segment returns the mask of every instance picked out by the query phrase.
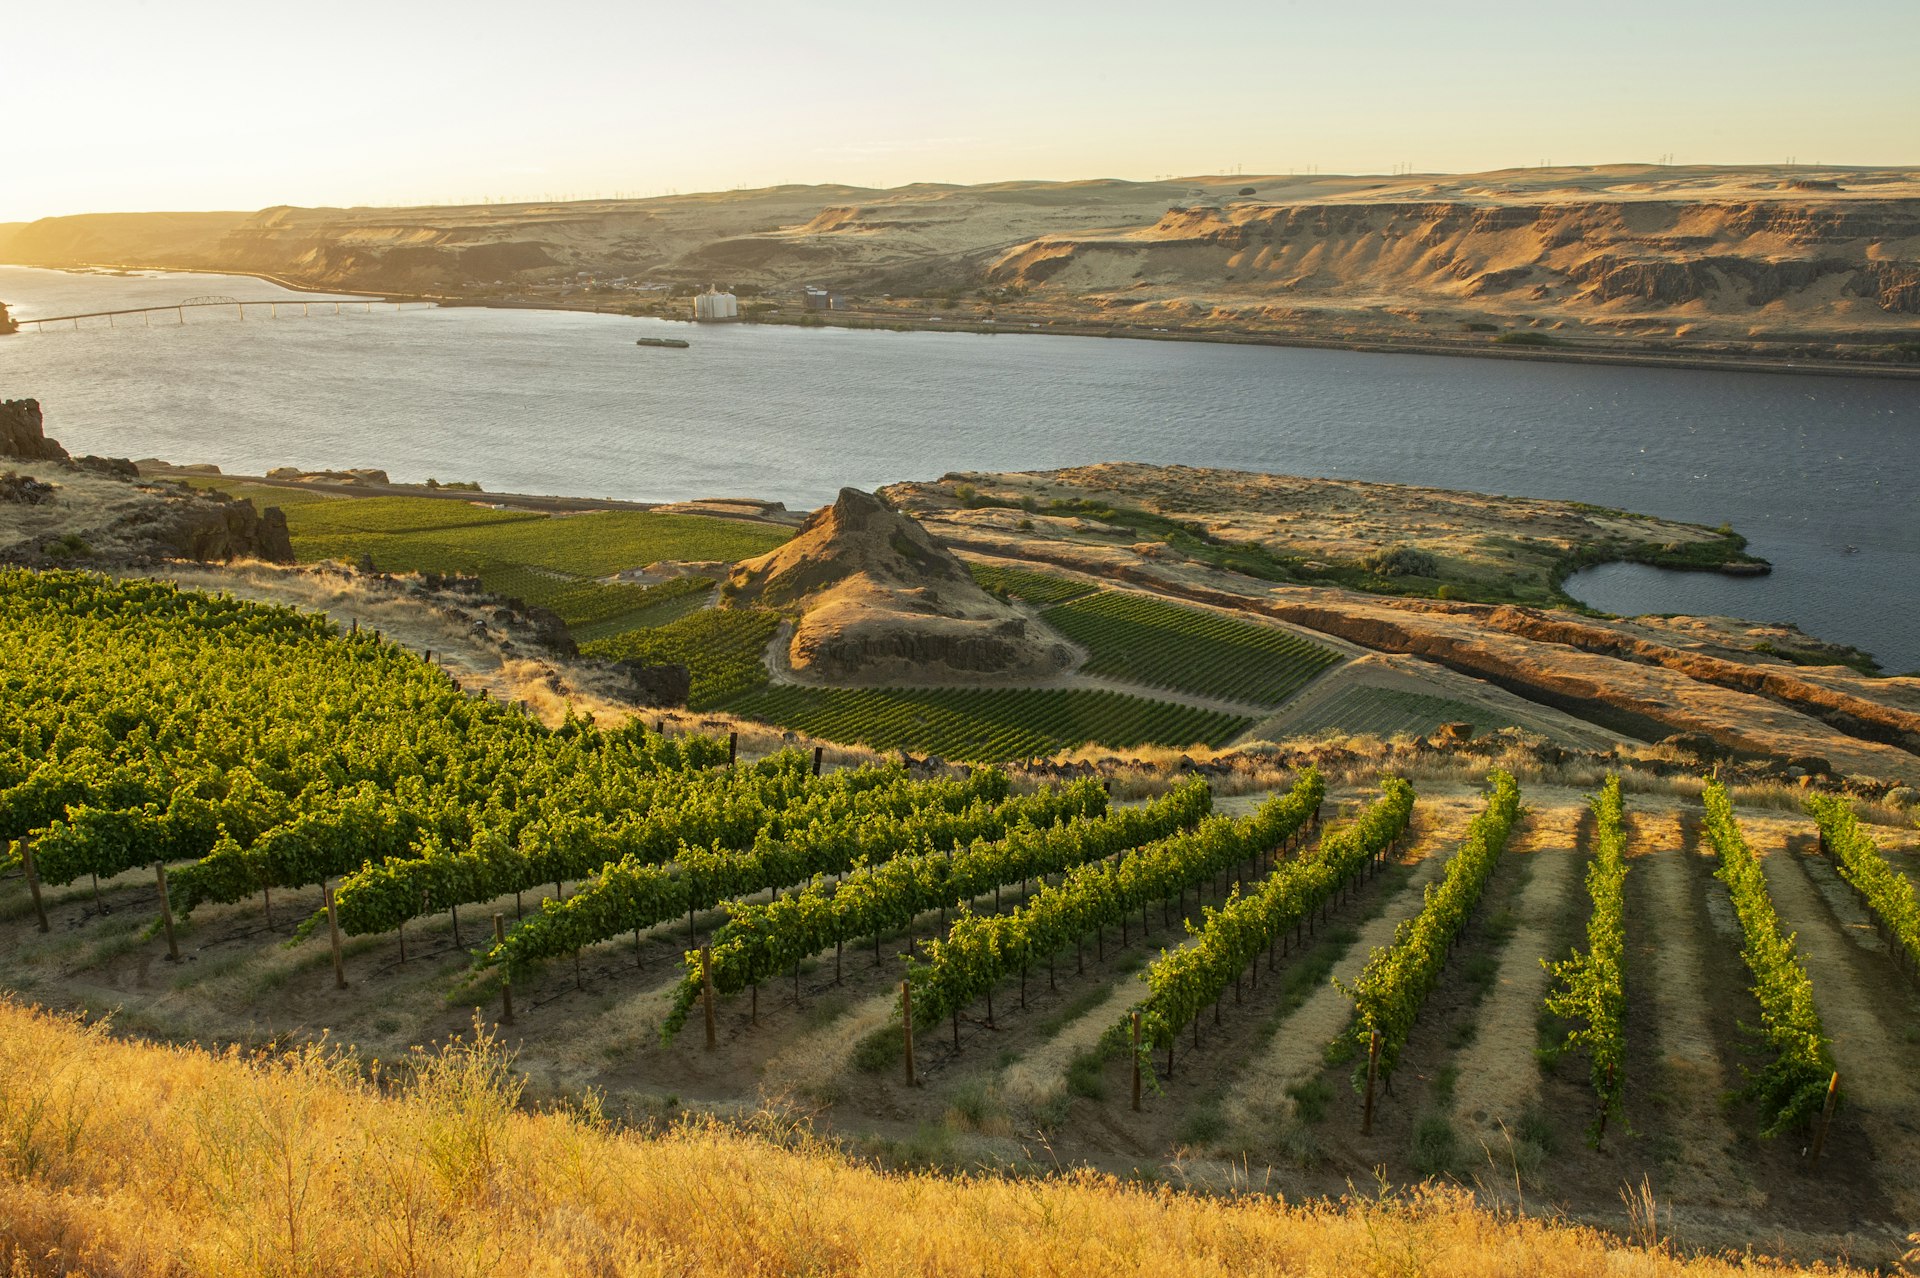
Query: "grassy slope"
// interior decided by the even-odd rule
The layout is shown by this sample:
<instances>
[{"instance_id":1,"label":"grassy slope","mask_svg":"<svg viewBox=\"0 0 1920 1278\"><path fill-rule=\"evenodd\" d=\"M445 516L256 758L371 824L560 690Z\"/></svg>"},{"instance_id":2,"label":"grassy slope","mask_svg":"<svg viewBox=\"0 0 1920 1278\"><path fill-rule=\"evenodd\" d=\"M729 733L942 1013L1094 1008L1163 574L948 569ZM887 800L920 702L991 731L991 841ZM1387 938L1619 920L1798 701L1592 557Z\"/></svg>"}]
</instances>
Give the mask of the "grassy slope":
<instances>
[{"instance_id":1,"label":"grassy slope","mask_svg":"<svg viewBox=\"0 0 1920 1278\"><path fill-rule=\"evenodd\" d=\"M1459 1192L1432 1189L1401 1200L1283 1206L1269 1197L1215 1198L1134 1187L1086 1172L1042 1181L883 1173L851 1162L799 1133L780 1141L693 1125L651 1139L612 1128L591 1107L571 1114L525 1112L505 1059L484 1045L382 1066L374 1086L351 1059L314 1050L256 1059L132 1043L0 1002L0 1264L11 1274L231 1275L784 1273L1081 1275L1314 1273L1334 1277L1388 1273L1712 1276L1754 1272L1752 1266L1634 1251L1589 1230L1485 1213Z\"/></svg>"},{"instance_id":2,"label":"grassy slope","mask_svg":"<svg viewBox=\"0 0 1920 1278\"><path fill-rule=\"evenodd\" d=\"M597 637L673 619L679 609L659 607L684 597L682 586L648 588L599 580L614 573L663 560L726 561L757 555L785 541L791 533L778 527L704 517L650 512L606 512L558 516L429 498L379 497L347 500L273 501L286 509L296 555L302 562L369 557L382 570L478 575L488 589L555 611L570 625Z\"/></svg>"}]
</instances>

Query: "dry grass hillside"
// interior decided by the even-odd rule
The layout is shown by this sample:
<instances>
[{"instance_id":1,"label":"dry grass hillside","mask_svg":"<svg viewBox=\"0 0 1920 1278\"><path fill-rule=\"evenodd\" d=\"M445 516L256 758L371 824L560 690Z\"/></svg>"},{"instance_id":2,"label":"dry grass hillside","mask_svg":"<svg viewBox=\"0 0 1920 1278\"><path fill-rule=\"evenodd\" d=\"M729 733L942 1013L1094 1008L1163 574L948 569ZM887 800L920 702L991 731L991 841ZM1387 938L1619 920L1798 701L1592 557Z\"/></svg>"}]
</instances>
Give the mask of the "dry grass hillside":
<instances>
[{"instance_id":1,"label":"dry grass hillside","mask_svg":"<svg viewBox=\"0 0 1920 1278\"><path fill-rule=\"evenodd\" d=\"M1909 359L1920 296L1920 174L1907 170L1618 165L1445 176L1234 176L1159 181L1010 182L967 187L927 184L884 190L839 186L797 186L647 199L433 208L273 208L253 213L87 215L0 227L0 259L43 265L109 264L255 271L320 286L571 304L656 305L659 297L582 283L580 275L689 287L717 280L781 303L808 282L841 290L852 318L925 323L928 296L947 298L947 322L1120 326L1150 332L1445 344L1576 344L1701 352L1798 354L1809 345L1860 358Z\"/></svg>"},{"instance_id":2,"label":"dry grass hillside","mask_svg":"<svg viewBox=\"0 0 1920 1278\"><path fill-rule=\"evenodd\" d=\"M1649 1278L1799 1272L1746 1261L1684 1260L1579 1228L1484 1210L1458 1191L1291 1207L1264 1195L1234 1200L1169 1194L1087 1173L1032 1181L881 1174L807 1140L691 1125L656 1136L610 1129L590 1107L542 1113L520 1110L505 1058L485 1043L390 1064L369 1075L353 1058L319 1049L244 1057L121 1042L79 1025L0 1004L0 1114L11 1155L0 1178L0 1262L11 1275L362 1275L831 1273L873 1275L1173 1275L1425 1272L1463 1276L1644 1274Z\"/></svg>"}]
</instances>

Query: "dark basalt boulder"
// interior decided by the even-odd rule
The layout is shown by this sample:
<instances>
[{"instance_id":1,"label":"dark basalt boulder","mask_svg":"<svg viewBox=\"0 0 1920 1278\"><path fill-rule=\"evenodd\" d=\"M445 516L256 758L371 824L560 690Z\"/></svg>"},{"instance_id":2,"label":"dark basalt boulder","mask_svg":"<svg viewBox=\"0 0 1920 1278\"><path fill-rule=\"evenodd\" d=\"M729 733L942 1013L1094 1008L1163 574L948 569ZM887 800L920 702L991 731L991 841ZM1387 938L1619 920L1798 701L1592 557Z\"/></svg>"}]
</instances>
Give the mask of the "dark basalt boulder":
<instances>
[{"instance_id":1,"label":"dark basalt boulder","mask_svg":"<svg viewBox=\"0 0 1920 1278\"><path fill-rule=\"evenodd\" d=\"M51 501L56 490L55 485L9 471L0 474L0 502L24 505L38 505Z\"/></svg>"},{"instance_id":2,"label":"dark basalt boulder","mask_svg":"<svg viewBox=\"0 0 1920 1278\"><path fill-rule=\"evenodd\" d=\"M671 663L652 665L631 661L617 661L612 667L628 681L630 698L644 705L663 707L678 707L686 704L690 694L691 678L689 667L683 664Z\"/></svg>"}]
</instances>

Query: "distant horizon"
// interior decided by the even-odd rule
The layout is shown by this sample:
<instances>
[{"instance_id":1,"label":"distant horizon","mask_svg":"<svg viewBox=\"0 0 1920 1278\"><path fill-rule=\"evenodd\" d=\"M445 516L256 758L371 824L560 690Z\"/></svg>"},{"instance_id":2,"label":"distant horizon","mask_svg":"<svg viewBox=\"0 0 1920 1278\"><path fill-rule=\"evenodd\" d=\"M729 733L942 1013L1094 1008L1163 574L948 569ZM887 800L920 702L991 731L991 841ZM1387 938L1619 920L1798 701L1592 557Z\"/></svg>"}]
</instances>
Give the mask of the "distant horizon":
<instances>
[{"instance_id":1,"label":"distant horizon","mask_svg":"<svg viewBox=\"0 0 1920 1278\"><path fill-rule=\"evenodd\" d=\"M1920 161L1875 163L1741 162L1658 163L1653 161L1619 160L1602 162L1507 166L1503 168L1386 173L1355 169L1305 173L1189 173L1147 177L1130 177L1107 174L1066 177L1005 176L972 181L920 178L882 187L829 179L720 188L641 192L566 193L388 202L347 202L332 200L306 203L278 200L258 205L97 208L0 217L0 226L16 226L57 219L87 217L253 214L276 208L345 210L508 207L553 204L619 203L791 190L847 189L884 195L928 188L966 189L1002 185L1084 185L1107 183L1142 185L1197 183L1218 184L1376 179L1404 181L1533 173L1646 169L1739 171L1879 172L1894 173L1920 172Z\"/></svg>"},{"instance_id":2,"label":"distant horizon","mask_svg":"<svg viewBox=\"0 0 1920 1278\"><path fill-rule=\"evenodd\" d=\"M1871 157L1911 152L1920 103L1910 63L1920 43L1920 7L1907 0L1834 0L1813 19L1796 0L1621 0L1602 15L1504 0L1440 7L1423 0L1384 0L1362 13L1256 0L1222 0L1188 20L1142 0L984 0L957 12L858 0L819 0L807 8L756 0L721 9L561 0L534 13L504 0L334 1L323 12L263 10L236 0L99 0L87 6L20 6L8 15L8 127L0 132L0 221L105 211L438 206L841 184L882 191L928 180L971 186L1017 173L1181 174L1468 173L1581 162L1868 165Z\"/></svg>"}]
</instances>

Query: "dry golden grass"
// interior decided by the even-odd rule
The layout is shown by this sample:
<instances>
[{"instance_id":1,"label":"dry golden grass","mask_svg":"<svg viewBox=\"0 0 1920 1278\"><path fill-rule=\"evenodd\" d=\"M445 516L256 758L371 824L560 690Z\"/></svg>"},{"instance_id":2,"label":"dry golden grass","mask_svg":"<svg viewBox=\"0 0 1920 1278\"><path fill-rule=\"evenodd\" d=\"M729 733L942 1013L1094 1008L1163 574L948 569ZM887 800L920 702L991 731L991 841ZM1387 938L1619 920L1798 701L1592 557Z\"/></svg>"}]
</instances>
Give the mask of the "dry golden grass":
<instances>
[{"instance_id":1,"label":"dry golden grass","mask_svg":"<svg viewBox=\"0 0 1920 1278\"><path fill-rule=\"evenodd\" d=\"M1480 1210L1462 1193L1430 1189L1405 1198L1287 1206L1260 1197L1224 1198L1129 1186L1091 1172L1029 1180L878 1173L791 1131L753 1134L695 1125L652 1137L612 1130L590 1098L570 1112L525 1112L505 1058L485 1040L395 1065L361 1067L349 1054L316 1047L269 1059L133 1043L0 1001L0 1269L14 1275L581 1275L598 1274L1129 1275L1692 1275L1782 1272L1752 1261L1684 1260L1574 1227Z\"/></svg>"}]
</instances>

